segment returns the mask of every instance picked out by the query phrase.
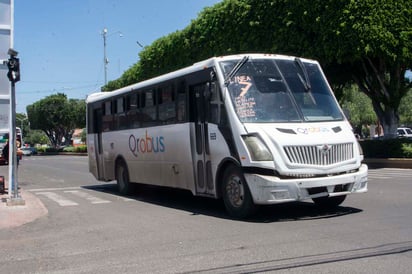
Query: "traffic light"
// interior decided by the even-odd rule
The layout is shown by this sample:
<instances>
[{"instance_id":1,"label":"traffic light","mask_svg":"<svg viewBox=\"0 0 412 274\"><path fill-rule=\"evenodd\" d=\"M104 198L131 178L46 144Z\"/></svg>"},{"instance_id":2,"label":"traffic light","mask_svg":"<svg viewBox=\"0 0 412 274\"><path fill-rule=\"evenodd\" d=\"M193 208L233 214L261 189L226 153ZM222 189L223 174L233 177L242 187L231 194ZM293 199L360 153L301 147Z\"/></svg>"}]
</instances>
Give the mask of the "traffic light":
<instances>
[{"instance_id":1,"label":"traffic light","mask_svg":"<svg viewBox=\"0 0 412 274\"><path fill-rule=\"evenodd\" d=\"M15 83L19 81L20 81L20 67L19 58L15 57L16 56L11 56L8 61L7 65L9 70L7 74L8 79L12 82Z\"/></svg>"}]
</instances>

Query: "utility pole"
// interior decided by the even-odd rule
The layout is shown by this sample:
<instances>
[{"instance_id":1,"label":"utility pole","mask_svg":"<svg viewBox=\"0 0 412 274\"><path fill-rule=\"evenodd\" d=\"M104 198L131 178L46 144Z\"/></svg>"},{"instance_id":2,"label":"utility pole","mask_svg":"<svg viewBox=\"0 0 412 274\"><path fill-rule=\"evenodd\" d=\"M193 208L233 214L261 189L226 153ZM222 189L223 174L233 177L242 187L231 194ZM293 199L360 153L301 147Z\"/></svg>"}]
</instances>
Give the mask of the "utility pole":
<instances>
[{"instance_id":1,"label":"utility pole","mask_svg":"<svg viewBox=\"0 0 412 274\"><path fill-rule=\"evenodd\" d=\"M102 32L103 39L104 53L104 84L107 85L107 70L109 61L107 57L107 37L108 37L115 34L119 34L119 37L123 37L123 36L122 32L118 31L108 34L108 29L106 28L104 28Z\"/></svg>"},{"instance_id":2,"label":"utility pole","mask_svg":"<svg viewBox=\"0 0 412 274\"><path fill-rule=\"evenodd\" d=\"M107 36L107 28L104 28L102 33L104 46L104 84L107 85L107 69L108 61L106 52Z\"/></svg>"}]
</instances>

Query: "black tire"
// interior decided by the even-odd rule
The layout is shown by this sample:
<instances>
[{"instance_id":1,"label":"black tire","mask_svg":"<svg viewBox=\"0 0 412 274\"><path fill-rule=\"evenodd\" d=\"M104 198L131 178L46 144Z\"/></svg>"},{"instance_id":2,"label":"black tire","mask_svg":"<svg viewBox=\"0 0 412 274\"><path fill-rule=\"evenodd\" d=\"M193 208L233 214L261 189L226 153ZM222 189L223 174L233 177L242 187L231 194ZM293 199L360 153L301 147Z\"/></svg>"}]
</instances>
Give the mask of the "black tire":
<instances>
[{"instance_id":1,"label":"black tire","mask_svg":"<svg viewBox=\"0 0 412 274\"><path fill-rule=\"evenodd\" d=\"M118 161L116 165L116 173L117 187L120 194L125 195L129 194L130 193L131 185L130 187L129 175L127 167L124 161Z\"/></svg>"},{"instance_id":2,"label":"black tire","mask_svg":"<svg viewBox=\"0 0 412 274\"><path fill-rule=\"evenodd\" d=\"M328 197L324 197L314 198L312 199L314 203L318 206L322 208L333 208L338 206L343 203L343 202L346 198L346 195L340 195L342 196Z\"/></svg>"},{"instance_id":3,"label":"black tire","mask_svg":"<svg viewBox=\"0 0 412 274\"><path fill-rule=\"evenodd\" d=\"M242 172L237 166L231 166L227 168L224 174L222 186L222 194L225 207L228 213L232 216L236 218L245 218L249 217L256 212L258 207L254 203L248 186Z\"/></svg>"}]
</instances>

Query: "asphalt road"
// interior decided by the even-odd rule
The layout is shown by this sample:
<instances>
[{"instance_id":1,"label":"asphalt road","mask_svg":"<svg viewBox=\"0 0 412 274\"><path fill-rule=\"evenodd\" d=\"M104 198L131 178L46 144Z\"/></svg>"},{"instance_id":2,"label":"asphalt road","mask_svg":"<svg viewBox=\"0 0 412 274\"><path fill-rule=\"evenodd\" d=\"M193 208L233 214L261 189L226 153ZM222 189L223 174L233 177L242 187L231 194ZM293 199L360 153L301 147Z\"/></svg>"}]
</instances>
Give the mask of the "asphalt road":
<instances>
[{"instance_id":1,"label":"asphalt road","mask_svg":"<svg viewBox=\"0 0 412 274\"><path fill-rule=\"evenodd\" d=\"M369 193L349 196L342 206L334 210L319 210L311 202L287 204L265 207L252 219L245 221L234 220L228 217L221 202L205 198L193 197L188 192L152 187L137 187L131 197L120 196L115 190L115 184L97 182L88 172L87 157L65 156L25 157L19 169L19 186L40 199L48 209L48 215L18 228L0 230L0 273L7 273L392 273L409 273L412 268L412 170L388 169L370 170Z\"/></svg>"}]
</instances>

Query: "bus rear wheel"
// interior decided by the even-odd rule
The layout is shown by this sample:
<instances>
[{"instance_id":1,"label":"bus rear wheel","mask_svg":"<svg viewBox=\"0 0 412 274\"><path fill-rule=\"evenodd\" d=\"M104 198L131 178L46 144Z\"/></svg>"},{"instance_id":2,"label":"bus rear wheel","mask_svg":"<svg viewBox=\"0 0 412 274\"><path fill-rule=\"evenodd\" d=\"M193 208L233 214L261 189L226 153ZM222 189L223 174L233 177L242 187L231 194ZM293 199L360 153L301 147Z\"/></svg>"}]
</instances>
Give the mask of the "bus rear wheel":
<instances>
[{"instance_id":1,"label":"bus rear wheel","mask_svg":"<svg viewBox=\"0 0 412 274\"><path fill-rule=\"evenodd\" d=\"M340 195L342 196L328 197L324 197L314 198L312 199L314 203L318 206L322 208L333 208L338 206L343 203L343 202L346 198L346 195Z\"/></svg>"},{"instance_id":2,"label":"bus rear wheel","mask_svg":"<svg viewBox=\"0 0 412 274\"><path fill-rule=\"evenodd\" d=\"M121 194L125 195L130 193L130 186L129 175L127 167L124 161L119 161L116 165L116 177L118 190Z\"/></svg>"},{"instance_id":3,"label":"bus rear wheel","mask_svg":"<svg viewBox=\"0 0 412 274\"><path fill-rule=\"evenodd\" d=\"M256 212L257 207L254 203L249 189L245 179L242 172L238 167L234 166L230 166L225 172L222 185L222 192L224 204L227 211L231 216L238 218L245 218L249 217Z\"/></svg>"}]
</instances>

